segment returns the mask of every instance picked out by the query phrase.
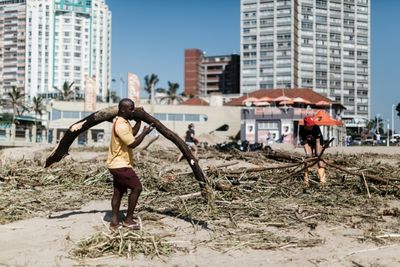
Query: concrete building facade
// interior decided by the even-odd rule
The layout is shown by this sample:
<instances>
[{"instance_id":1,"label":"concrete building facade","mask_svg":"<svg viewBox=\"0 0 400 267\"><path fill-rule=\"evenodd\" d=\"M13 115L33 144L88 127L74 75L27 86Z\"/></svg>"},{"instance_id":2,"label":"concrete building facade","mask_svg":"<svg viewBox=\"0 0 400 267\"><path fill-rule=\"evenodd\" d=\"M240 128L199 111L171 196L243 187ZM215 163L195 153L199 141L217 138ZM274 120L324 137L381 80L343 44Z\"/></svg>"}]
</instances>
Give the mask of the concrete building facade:
<instances>
[{"instance_id":1,"label":"concrete building facade","mask_svg":"<svg viewBox=\"0 0 400 267\"><path fill-rule=\"evenodd\" d=\"M202 140L206 141L208 133L212 132L223 140L227 140L229 136L234 136L240 131L240 113L241 107L231 106L232 107L220 106L198 105L158 105L142 104L144 110L151 112L160 122L183 138L189 123L195 124L196 134ZM51 106L48 107L49 119L47 127L51 135L50 142L60 139L70 126L77 121L91 114L91 112L85 112L83 102L75 102L53 101ZM111 131L111 123L105 122L91 128L90 137L94 142L104 142L104 145L108 145ZM107 103L98 103L99 110L110 106ZM223 125L228 125L227 130L222 132L215 131ZM82 135L87 137L87 132Z\"/></svg>"},{"instance_id":2,"label":"concrete building facade","mask_svg":"<svg viewBox=\"0 0 400 267\"><path fill-rule=\"evenodd\" d=\"M310 88L347 107L345 114L369 117L371 112L370 53L370 0L241 0L241 93L249 92L260 89L285 88Z\"/></svg>"},{"instance_id":3,"label":"concrete building facade","mask_svg":"<svg viewBox=\"0 0 400 267\"><path fill-rule=\"evenodd\" d=\"M26 52L25 54L26 31L26 15L25 0L16 0L12 1L8 0L1 0L0 3L0 93L3 94L9 93L14 86L19 90L23 90L25 86L25 60Z\"/></svg>"},{"instance_id":4,"label":"concrete building facade","mask_svg":"<svg viewBox=\"0 0 400 267\"><path fill-rule=\"evenodd\" d=\"M212 56L206 56L204 51L197 49L185 49L185 87L184 91L186 95L195 95L205 97L211 93L234 94L238 94L240 91L240 56L234 54L230 55Z\"/></svg>"},{"instance_id":5,"label":"concrete building facade","mask_svg":"<svg viewBox=\"0 0 400 267\"><path fill-rule=\"evenodd\" d=\"M63 82L74 83L74 88L79 93L83 93L85 75L96 78L99 96L105 99L111 83L111 12L103 0L25 0L23 1L1 1L0 5L3 9L0 12L14 8L16 14L14 20L20 24L11 27L18 29L18 45L13 41L14 49L19 57L17 67L19 79L24 82L16 82L24 89L28 101L35 96L40 95L46 98L53 97L57 92L53 87L62 88ZM0 93L4 94L9 87L8 81L4 75L0 85ZM6 34L0 37L7 44Z\"/></svg>"}]
</instances>

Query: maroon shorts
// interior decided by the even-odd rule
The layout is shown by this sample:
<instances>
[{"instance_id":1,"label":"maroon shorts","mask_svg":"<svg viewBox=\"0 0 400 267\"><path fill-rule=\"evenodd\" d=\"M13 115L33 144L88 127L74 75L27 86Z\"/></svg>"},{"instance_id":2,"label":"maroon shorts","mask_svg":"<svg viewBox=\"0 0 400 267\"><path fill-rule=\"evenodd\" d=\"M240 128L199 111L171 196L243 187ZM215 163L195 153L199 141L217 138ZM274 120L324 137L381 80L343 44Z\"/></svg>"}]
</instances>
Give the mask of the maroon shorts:
<instances>
[{"instance_id":1,"label":"maroon shorts","mask_svg":"<svg viewBox=\"0 0 400 267\"><path fill-rule=\"evenodd\" d=\"M109 169L110 172L113 176L113 186L119 189L120 192L126 192L128 187L129 188L131 189L136 188L141 188L142 186L140 181L138 177L134 171L131 167L125 167L123 168Z\"/></svg>"}]
</instances>

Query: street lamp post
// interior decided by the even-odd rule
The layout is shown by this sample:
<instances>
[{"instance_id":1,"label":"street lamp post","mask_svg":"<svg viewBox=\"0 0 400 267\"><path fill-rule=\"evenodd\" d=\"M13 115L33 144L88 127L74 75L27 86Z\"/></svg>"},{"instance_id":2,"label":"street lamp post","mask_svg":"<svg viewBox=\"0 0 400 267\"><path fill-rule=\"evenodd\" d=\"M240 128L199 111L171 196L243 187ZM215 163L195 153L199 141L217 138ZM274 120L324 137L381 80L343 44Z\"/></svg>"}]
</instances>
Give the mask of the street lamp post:
<instances>
[{"instance_id":1,"label":"street lamp post","mask_svg":"<svg viewBox=\"0 0 400 267\"><path fill-rule=\"evenodd\" d=\"M390 142L389 129L389 120L387 120L387 133L386 142L388 148L390 146Z\"/></svg>"},{"instance_id":2,"label":"street lamp post","mask_svg":"<svg viewBox=\"0 0 400 267\"><path fill-rule=\"evenodd\" d=\"M394 133L394 114L395 104L392 104L391 117L392 129L391 127L392 133L392 137Z\"/></svg>"},{"instance_id":3,"label":"street lamp post","mask_svg":"<svg viewBox=\"0 0 400 267\"><path fill-rule=\"evenodd\" d=\"M377 134L380 134L379 127L380 129L380 114L377 114L376 117L376 130Z\"/></svg>"}]
</instances>

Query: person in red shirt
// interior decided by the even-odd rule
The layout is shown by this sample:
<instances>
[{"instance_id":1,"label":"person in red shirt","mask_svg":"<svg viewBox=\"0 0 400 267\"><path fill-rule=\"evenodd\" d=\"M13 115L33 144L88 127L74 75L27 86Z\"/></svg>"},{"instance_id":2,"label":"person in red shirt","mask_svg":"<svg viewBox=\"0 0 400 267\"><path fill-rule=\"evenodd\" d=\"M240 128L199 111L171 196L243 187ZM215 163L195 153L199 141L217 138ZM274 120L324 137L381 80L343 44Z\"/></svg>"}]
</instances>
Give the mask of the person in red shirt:
<instances>
[{"instance_id":1,"label":"person in red shirt","mask_svg":"<svg viewBox=\"0 0 400 267\"><path fill-rule=\"evenodd\" d=\"M306 158L311 157L317 157L321 154L323 146L323 136L319 126L315 122L313 118L308 116L304 118L304 126L300 128L300 133L299 131L300 138L306 154ZM321 159L318 163L318 178L319 176L321 186L324 186L326 183L325 164ZM309 187L309 171L307 168L304 175L304 184Z\"/></svg>"}]
</instances>

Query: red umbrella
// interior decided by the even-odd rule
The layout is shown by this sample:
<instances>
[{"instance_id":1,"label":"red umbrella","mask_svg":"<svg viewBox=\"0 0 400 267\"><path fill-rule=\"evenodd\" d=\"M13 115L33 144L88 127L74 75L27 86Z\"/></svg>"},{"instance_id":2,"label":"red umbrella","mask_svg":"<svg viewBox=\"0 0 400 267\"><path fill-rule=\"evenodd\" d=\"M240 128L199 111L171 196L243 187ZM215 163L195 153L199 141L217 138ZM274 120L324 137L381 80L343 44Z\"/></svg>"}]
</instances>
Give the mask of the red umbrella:
<instances>
[{"instance_id":1,"label":"red umbrella","mask_svg":"<svg viewBox=\"0 0 400 267\"><path fill-rule=\"evenodd\" d=\"M303 98L299 97L295 97L294 99L293 97L293 102L298 103L311 104L311 102Z\"/></svg>"},{"instance_id":2,"label":"red umbrella","mask_svg":"<svg viewBox=\"0 0 400 267\"><path fill-rule=\"evenodd\" d=\"M270 106L271 104L269 102L265 101L258 101L254 102L254 105L257 106Z\"/></svg>"},{"instance_id":3,"label":"red umbrella","mask_svg":"<svg viewBox=\"0 0 400 267\"><path fill-rule=\"evenodd\" d=\"M282 95L283 96L280 96L276 98L272 99L276 102L287 101L292 100L292 99L286 96Z\"/></svg>"},{"instance_id":4,"label":"red umbrella","mask_svg":"<svg viewBox=\"0 0 400 267\"><path fill-rule=\"evenodd\" d=\"M278 103L281 105L292 105L295 103L291 100L285 100Z\"/></svg>"},{"instance_id":5,"label":"red umbrella","mask_svg":"<svg viewBox=\"0 0 400 267\"><path fill-rule=\"evenodd\" d=\"M322 100L314 104L317 106L325 106L326 107L331 105L332 104L326 101Z\"/></svg>"},{"instance_id":6,"label":"red umbrella","mask_svg":"<svg viewBox=\"0 0 400 267\"><path fill-rule=\"evenodd\" d=\"M254 97L249 97L245 99L242 101L242 104L246 105L248 103L254 104L252 103L259 101L259 99Z\"/></svg>"}]
</instances>

